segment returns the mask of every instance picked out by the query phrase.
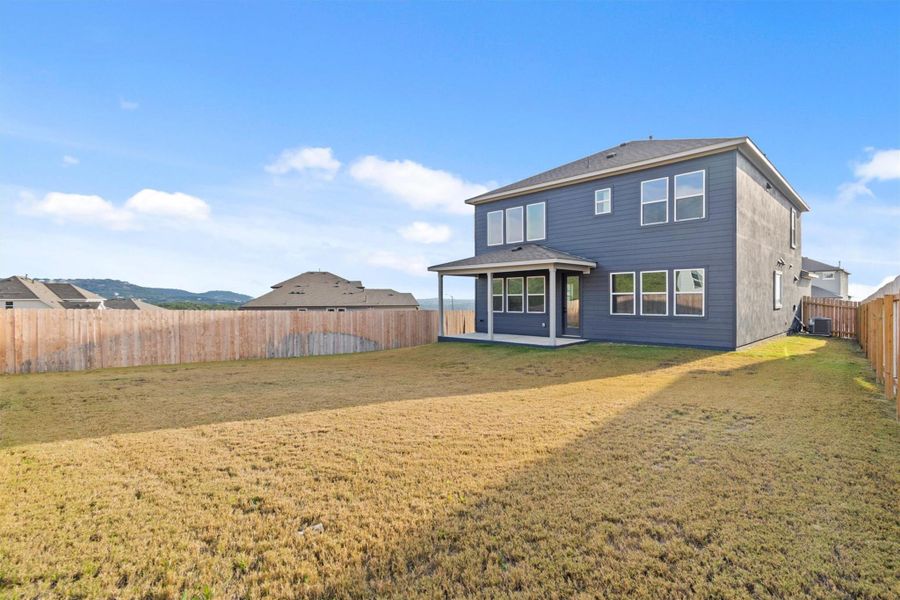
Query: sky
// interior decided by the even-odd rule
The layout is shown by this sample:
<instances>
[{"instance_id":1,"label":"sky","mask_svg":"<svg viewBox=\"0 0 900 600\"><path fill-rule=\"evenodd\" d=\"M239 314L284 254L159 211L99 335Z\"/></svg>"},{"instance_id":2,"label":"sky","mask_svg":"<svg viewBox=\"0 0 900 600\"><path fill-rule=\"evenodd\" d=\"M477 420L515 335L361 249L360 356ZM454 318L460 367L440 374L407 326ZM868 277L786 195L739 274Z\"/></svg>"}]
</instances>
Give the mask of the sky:
<instances>
[{"instance_id":1,"label":"sky","mask_svg":"<svg viewBox=\"0 0 900 600\"><path fill-rule=\"evenodd\" d=\"M473 254L472 210L463 199L631 139L750 136L813 208L803 216L803 254L850 270L851 291L857 299L900 272L900 3L360 3L205 2L151 3L1 3L0 8L0 276L122 279L145 286L232 290L256 296L273 284L305 271L323 269L374 287L392 287L424 298L436 296L436 278L425 267ZM474 296L470 279L447 278L446 293L462 299Z\"/></svg>"}]
</instances>

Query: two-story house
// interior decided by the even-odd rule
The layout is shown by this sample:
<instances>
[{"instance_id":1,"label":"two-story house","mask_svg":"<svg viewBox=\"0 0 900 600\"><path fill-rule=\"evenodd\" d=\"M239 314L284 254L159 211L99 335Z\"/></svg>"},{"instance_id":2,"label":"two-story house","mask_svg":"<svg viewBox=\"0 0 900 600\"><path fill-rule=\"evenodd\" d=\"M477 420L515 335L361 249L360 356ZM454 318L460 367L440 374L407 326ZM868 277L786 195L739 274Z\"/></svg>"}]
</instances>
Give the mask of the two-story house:
<instances>
[{"instance_id":1,"label":"two-story house","mask_svg":"<svg viewBox=\"0 0 900 600\"><path fill-rule=\"evenodd\" d=\"M680 345L732 349L784 333L791 327L801 298L801 214L810 208L749 137L730 138L631 141L467 200L474 207L475 253L472 257L429 267L438 274L439 298L443 298L443 277L449 275L475 277L476 331L469 338L556 346L586 340Z\"/></svg>"},{"instance_id":2,"label":"two-story house","mask_svg":"<svg viewBox=\"0 0 900 600\"><path fill-rule=\"evenodd\" d=\"M811 282L807 295L814 297L839 298L849 301L849 272L842 268L840 262L835 266L802 256L802 269L814 276L815 280Z\"/></svg>"}]
</instances>

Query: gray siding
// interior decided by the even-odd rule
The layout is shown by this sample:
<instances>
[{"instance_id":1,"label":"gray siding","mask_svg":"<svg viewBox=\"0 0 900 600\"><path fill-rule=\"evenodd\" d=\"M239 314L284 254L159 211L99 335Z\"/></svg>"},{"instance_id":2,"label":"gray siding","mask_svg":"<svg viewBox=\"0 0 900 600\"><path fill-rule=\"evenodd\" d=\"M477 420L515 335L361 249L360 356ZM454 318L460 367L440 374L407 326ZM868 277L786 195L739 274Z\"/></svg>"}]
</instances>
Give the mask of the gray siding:
<instances>
[{"instance_id":1,"label":"gray siding","mask_svg":"<svg viewBox=\"0 0 900 600\"><path fill-rule=\"evenodd\" d=\"M797 248L791 248L790 241L791 203L775 188L766 191L766 178L742 155L738 153L737 168L737 347L787 332L791 324L804 292L799 280L801 267L802 215L798 213ZM773 274L776 269L783 272L783 301L781 310L774 308L774 295ZM783 266L778 264L779 258L785 262Z\"/></svg>"},{"instance_id":2,"label":"gray siding","mask_svg":"<svg viewBox=\"0 0 900 600\"><path fill-rule=\"evenodd\" d=\"M735 348L735 311L736 151L723 153L556 189L539 192L476 206L475 217L475 246L477 255L500 247L486 245L486 214L490 211L544 201L547 205L547 238L537 243L597 261L598 268L582 279L582 337L596 340L687 345L720 348ZM669 317L654 317L609 315L609 272L642 270L669 270ZM678 268L706 268L706 315L700 318L672 316L673 286L671 270ZM674 223L674 175L701 169L706 170L706 219ZM669 176L669 220L668 224L640 227L640 181ZM495 321L496 331L527 333L536 325L518 315L506 315L505 319ZM612 187L612 214L594 216L594 190ZM482 283L476 286L476 310L479 320L485 316L486 291ZM521 327L516 327L516 317L520 318Z\"/></svg>"}]
</instances>

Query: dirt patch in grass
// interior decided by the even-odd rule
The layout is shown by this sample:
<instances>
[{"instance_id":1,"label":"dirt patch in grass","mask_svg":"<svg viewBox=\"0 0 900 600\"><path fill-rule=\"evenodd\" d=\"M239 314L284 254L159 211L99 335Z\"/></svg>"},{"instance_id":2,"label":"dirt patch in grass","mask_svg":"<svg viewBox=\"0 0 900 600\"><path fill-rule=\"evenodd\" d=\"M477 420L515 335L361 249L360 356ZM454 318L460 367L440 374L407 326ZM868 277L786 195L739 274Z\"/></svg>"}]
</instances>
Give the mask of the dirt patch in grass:
<instances>
[{"instance_id":1,"label":"dirt patch in grass","mask_svg":"<svg viewBox=\"0 0 900 600\"><path fill-rule=\"evenodd\" d=\"M871 372L850 343L792 337L736 353L593 344L554 351L452 344L341 357L0 377L0 542L0 595L113 597L498 597L892 597L900 593L900 527L898 523L900 431L886 403L866 385Z\"/></svg>"}]
</instances>

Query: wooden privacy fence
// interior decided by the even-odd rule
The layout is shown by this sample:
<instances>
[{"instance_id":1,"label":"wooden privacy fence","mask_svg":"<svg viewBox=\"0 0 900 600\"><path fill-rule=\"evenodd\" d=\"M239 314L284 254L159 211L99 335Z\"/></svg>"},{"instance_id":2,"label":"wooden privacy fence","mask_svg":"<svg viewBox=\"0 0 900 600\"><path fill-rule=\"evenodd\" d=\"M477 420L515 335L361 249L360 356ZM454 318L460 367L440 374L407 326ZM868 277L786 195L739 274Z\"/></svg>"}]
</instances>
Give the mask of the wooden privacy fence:
<instances>
[{"instance_id":1,"label":"wooden privacy fence","mask_svg":"<svg viewBox=\"0 0 900 600\"><path fill-rule=\"evenodd\" d=\"M900 418L900 394L898 394L898 376L900 376L900 294L885 294L880 297L870 299L861 304L859 314L859 342L875 371L877 381L883 385L886 397L897 401L897 417Z\"/></svg>"},{"instance_id":2,"label":"wooden privacy fence","mask_svg":"<svg viewBox=\"0 0 900 600\"><path fill-rule=\"evenodd\" d=\"M98 368L268 358L281 358L367 351L414 346L436 342L438 333L438 313L433 311L398 310L393 311L303 312L294 311L86 310L12 309L0 311L0 367L3 373L17 373L82 370ZM470 311L450 311L445 314L445 326L451 334L474 330L474 314Z\"/></svg>"},{"instance_id":3,"label":"wooden privacy fence","mask_svg":"<svg viewBox=\"0 0 900 600\"><path fill-rule=\"evenodd\" d=\"M832 318L832 333L834 337L849 338L857 338L858 308L860 302L833 298L826 298L804 297L801 308L801 317L804 324L808 326L811 319L817 317Z\"/></svg>"}]
</instances>

